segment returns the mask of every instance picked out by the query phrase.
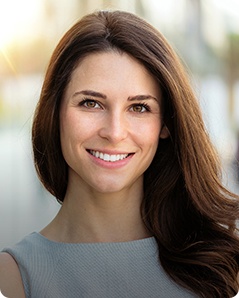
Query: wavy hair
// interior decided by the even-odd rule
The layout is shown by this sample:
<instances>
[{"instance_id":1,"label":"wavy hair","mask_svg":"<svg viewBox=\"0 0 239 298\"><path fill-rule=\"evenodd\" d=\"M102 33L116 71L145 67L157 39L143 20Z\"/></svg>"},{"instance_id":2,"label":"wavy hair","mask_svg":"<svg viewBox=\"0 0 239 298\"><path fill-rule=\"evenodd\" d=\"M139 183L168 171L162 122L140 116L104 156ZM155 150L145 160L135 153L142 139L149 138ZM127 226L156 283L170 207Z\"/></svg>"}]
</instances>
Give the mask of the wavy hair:
<instances>
[{"instance_id":1,"label":"wavy hair","mask_svg":"<svg viewBox=\"0 0 239 298\"><path fill-rule=\"evenodd\" d=\"M163 94L164 116L164 122L170 133L170 138L160 140L156 154L151 164L144 174L144 189L145 193L141 208L142 217L147 228L154 236L158 244L159 259L165 271L178 284L192 291L201 297L223 298L235 296L238 288L237 277L239 262L239 244L235 223L239 216L239 210L238 197L224 188L221 182L220 162L207 134L197 100L190 86L189 80L180 60L160 32L142 19L130 13L119 11L99 11L84 17L71 28L63 37L54 51L47 70L40 97L35 113L32 130L32 138L35 166L40 179L47 190L61 203L64 199L68 181L68 168L61 151L59 128L59 108L65 90L73 71L81 59L92 53L102 52L115 50L125 52L137 59L156 79Z\"/></svg>"}]
</instances>

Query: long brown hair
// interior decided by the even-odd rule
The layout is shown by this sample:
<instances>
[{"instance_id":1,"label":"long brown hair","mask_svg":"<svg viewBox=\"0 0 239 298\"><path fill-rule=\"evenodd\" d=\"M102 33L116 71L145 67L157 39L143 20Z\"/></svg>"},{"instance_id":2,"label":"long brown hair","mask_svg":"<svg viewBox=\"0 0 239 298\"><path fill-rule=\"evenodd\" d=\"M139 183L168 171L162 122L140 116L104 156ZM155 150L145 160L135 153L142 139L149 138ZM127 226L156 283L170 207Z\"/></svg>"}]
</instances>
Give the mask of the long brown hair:
<instances>
[{"instance_id":1,"label":"long brown hair","mask_svg":"<svg viewBox=\"0 0 239 298\"><path fill-rule=\"evenodd\" d=\"M210 141L203 122L197 100L191 88L186 74L179 59L161 33L139 17L126 12L114 11L101 11L86 16L73 26L64 36L54 51L47 71L40 98L35 114L32 131L32 139L35 164L38 175L46 188L59 202L63 202L68 182L67 165L62 155L60 143L59 126L59 109L61 100L72 73L78 62L90 53L117 50L125 52L137 59L143 64L156 79L163 94L164 122L170 133L170 138L160 140L156 154L152 163L145 173L144 180L145 195L142 204L141 213L146 226L156 239L158 244L160 262L165 270L174 281L202 297L231 297L237 293L237 284L236 279L239 265L239 241L237 237L235 223L239 216L239 210L238 197L229 192L222 186L219 159Z\"/></svg>"}]
</instances>

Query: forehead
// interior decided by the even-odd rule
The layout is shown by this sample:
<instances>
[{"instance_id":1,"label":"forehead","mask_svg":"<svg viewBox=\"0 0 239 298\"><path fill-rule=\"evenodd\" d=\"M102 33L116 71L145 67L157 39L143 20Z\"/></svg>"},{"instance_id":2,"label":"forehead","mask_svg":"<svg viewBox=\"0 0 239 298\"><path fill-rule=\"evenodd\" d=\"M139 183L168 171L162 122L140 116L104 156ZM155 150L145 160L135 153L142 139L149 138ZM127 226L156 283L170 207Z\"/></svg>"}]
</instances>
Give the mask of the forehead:
<instances>
[{"instance_id":1,"label":"forehead","mask_svg":"<svg viewBox=\"0 0 239 298\"><path fill-rule=\"evenodd\" d=\"M118 92L125 90L132 92L155 92L159 93L160 91L159 85L157 81L149 71L145 67L145 66L136 59L125 52L120 52L111 50L112 51L89 54L81 60L79 62L72 74L67 89L72 89L84 87L96 89L103 92L102 88L109 90L117 86Z\"/></svg>"}]
</instances>

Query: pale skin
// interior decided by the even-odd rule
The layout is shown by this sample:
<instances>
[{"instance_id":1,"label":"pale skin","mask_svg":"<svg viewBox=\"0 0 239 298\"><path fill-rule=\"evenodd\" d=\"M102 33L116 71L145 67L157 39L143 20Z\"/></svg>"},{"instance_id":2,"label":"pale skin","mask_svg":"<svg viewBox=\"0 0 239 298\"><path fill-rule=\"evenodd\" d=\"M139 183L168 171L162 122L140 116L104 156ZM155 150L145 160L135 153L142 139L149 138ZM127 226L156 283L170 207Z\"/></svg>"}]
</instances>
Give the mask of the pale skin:
<instances>
[{"instance_id":1,"label":"pale skin","mask_svg":"<svg viewBox=\"0 0 239 298\"><path fill-rule=\"evenodd\" d=\"M92 54L83 59L74 71L63 98L60 110L60 128L61 142L63 155L69 167L69 178L67 190L63 205L54 220L45 228L41 231L42 235L50 240L70 243L119 242L142 239L151 236L148 232L143 223L140 212L140 206L143 195L143 174L150 164L154 156L161 138L168 138L168 132L162 121L161 93L156 81L138 61L126 54L113 52ZM11 256L3 253L0 257L0 288L3 294L10 298L16 297L20 298L25 297L20 275L17 265Z\"/></svg>"}]
</instances>

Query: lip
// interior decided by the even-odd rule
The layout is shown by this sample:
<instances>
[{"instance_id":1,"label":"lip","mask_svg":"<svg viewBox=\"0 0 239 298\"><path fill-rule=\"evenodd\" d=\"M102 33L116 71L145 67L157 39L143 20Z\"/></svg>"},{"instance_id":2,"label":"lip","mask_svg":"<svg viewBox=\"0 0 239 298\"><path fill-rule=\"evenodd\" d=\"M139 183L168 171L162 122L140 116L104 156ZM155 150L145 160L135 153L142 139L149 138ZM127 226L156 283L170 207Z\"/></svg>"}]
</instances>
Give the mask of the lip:
<instances>
[{"instance_id":1,"label":"lip","mask_svg":"<svg viewBox=\"0 0 239 298\"><path fill-rule=\"evenodd\" d=\"M106 150L91 149L87 149L86 151L93 162L99 166L110 169L114 169L123 167L127 165L133 157L135 153L133 152L118 151ZM111 162L113 161L106 161L102 159L98 158L90 153L90 151L98 151L101 153L111 155L123 155L127 154L128 156L123 159L117 161Z\"/></svg>"},{"instance_id":2,"label":"lip","mask_svg":"<svg viewBox=\"0 0 239 298\"><path fill-rule=\"evenodd\" d=\"M88 152L93 151L97 151L102 153L105 154L114 155L129 154L134 154L134 152L125 151L113 150L109 150L105 149L107 150L95 149L89 148L85 150Z\"/></svg>"}]
</instances>

